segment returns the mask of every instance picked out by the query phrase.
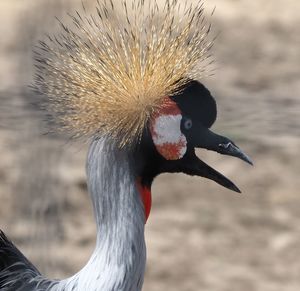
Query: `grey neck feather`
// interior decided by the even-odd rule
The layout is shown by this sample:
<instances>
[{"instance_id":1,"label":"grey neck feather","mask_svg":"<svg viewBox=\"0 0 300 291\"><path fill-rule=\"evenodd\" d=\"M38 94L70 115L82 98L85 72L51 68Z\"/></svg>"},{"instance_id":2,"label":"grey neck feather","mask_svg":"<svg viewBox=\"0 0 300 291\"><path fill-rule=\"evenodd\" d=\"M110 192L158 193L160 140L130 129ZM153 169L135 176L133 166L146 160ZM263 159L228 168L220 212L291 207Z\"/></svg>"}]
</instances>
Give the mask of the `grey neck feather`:
<instances>
[{"instance_id":1,"label":"grey neck feather","mask_svg":"<svg viewBox=\"0 0 300 291\"><path fill-rule=\"evenodd\" d=\"M97 240L95 250L86 266L76 275L53 286L50 290L68 290L111 291L139 291L142 287L144 275L146 259L146 251L144 237L144 225L145 219L143 207L141 199L136 187L136 180L133 167L133 160L130 154L126 150L118 149L113 143L106 139L93 140L89 150L87 162L87 176L88 188L92 199L97 227Z\"/></svg>"}]
</instances>

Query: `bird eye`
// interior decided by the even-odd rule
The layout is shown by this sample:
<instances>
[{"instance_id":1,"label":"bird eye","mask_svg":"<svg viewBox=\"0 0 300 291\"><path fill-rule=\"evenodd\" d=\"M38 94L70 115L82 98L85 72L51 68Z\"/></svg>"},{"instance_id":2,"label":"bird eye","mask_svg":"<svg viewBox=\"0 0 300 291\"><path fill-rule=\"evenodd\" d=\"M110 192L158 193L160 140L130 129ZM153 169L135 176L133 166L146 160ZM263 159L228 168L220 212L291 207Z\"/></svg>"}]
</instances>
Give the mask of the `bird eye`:
<instances>
[{"instance_id":1,"label":"bird eye","mask_svg":"<svg viewBox=\"0 0 300 291\"><path fill-rule=\"evenodd\" d=\"M191 129L193 124L191 119L186 119L184 122L184 128L187 130Z\"/></svg>"}]
</instances>

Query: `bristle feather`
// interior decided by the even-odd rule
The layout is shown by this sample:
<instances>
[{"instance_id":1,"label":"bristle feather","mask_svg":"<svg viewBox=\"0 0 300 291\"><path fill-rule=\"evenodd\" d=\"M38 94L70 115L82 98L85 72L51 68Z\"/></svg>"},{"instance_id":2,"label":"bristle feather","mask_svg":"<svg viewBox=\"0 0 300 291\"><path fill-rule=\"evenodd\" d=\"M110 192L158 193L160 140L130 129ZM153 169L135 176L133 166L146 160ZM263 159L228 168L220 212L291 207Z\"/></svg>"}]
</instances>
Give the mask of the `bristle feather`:
<instances>
[{"instance_id":1,"label":"bristle feather","mask_svg":"<svg viewBox=\"0 0 300 291\"><path fill-rule=\"evenodd\" d=\"M75 15L69 15L75 27L71 28L59 20L61 31L60 35L48 36L46 43L41 41L36 57L38 65L35 87L41 92L48 96L49 102L48 108L63 128L74 133L76 137L87 136L108 135L118 140L121 146L138 141L149 119L162 104L165 97L179 93L182 87L191 79L200 79L206 70L204 63L210 56L208 52L213 43L206 38L210 31L210 26L205 25L202 0L195 4L188 4L180 5L178 0L165 0L162 8L154 1L133 0L130 7L127 0L123 0L119 9L117 0L97 1L96 16L88 14L84 4L82 14L76 10ZM202 63L201 69L197 66Z\"/></svg>"}]
</instances>

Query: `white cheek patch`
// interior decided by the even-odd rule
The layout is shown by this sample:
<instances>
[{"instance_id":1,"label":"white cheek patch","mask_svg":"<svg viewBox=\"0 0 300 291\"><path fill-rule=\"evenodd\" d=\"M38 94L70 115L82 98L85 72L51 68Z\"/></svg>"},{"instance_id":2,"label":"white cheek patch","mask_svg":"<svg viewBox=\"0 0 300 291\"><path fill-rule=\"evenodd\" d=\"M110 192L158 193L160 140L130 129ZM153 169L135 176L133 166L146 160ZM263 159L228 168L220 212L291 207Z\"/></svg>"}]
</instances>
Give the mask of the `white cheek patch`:
<instances>
[{"instance_id":1,"label":"white cheek patch","mask_svg":"<svg viewBox=\"0 0 300 291\"><path fill-rule=\"evenodd\" d=\"M153 125L153 130L155 133L155 135L153 135L153 141L154 141L156 145L161 145L165 143L176 143L181 140L180 139L182 134L181 135L180 126L182 117L179 113L178 115L165 115L159 116L154 120Z\"/></svg>"},{"instance_id":2,"label":"white cheek patch","mask_svg":"<svg viewBox=\"0 0 300 291\"><path fill-rule=\"evenodd\" d=\"M185 137L182 133L180 129L181 125L182 115L180 114L162 114L164 115L159 115L155 118L153 120L150 127L153 141L158 151L165 159L170 160L177 160L183 157L187 150L187 141Z\"/></svg>"}]
</instances>

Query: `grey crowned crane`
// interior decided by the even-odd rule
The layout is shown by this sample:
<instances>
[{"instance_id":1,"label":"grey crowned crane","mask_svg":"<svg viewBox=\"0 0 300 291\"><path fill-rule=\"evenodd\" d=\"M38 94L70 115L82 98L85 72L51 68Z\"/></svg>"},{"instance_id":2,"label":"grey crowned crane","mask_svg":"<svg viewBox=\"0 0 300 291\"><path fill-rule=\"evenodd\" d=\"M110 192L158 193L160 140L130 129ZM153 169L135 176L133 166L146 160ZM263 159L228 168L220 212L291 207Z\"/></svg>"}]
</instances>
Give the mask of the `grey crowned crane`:
<instances>
[{"instance_id":1,"label":"grey crowned crane","mask_svg":"<svg viewBox=\"0 0 300 291\"><path fill-rule=\"evenodd\" d=\"M91 195L97 228L96 247L87 264L75 276L62 280L51 280L44 278L3 233L0 234L0 290L5 291L72 291L138 291L142 289L146 260L146 249L144 237L145 223L149 215L151 206L151 185L155 177L162 173L183 173L210 179L231 190L239 192L238 188L228 179L198 158L195 153L195 148L200 148L239 158L251 164L251 160L229 139L214 133L210 129L216 119L217 111L215 101L206 87L198 81L206 73L205 65L211 45L207 38L210 28L204 22L202 2L182 5L176 0L164 0L161 7L153 1L135 0L131 1L101 0L96 3L95 14L88 14L84 6L82 12L71 16L74 25L70 28L61 22L61 32L42 42L36 54L37 70L34 86L47 100L46 107L58 126L74 136L90 141L86 167L88 189Z\"/></svg>"}]
</instances>

